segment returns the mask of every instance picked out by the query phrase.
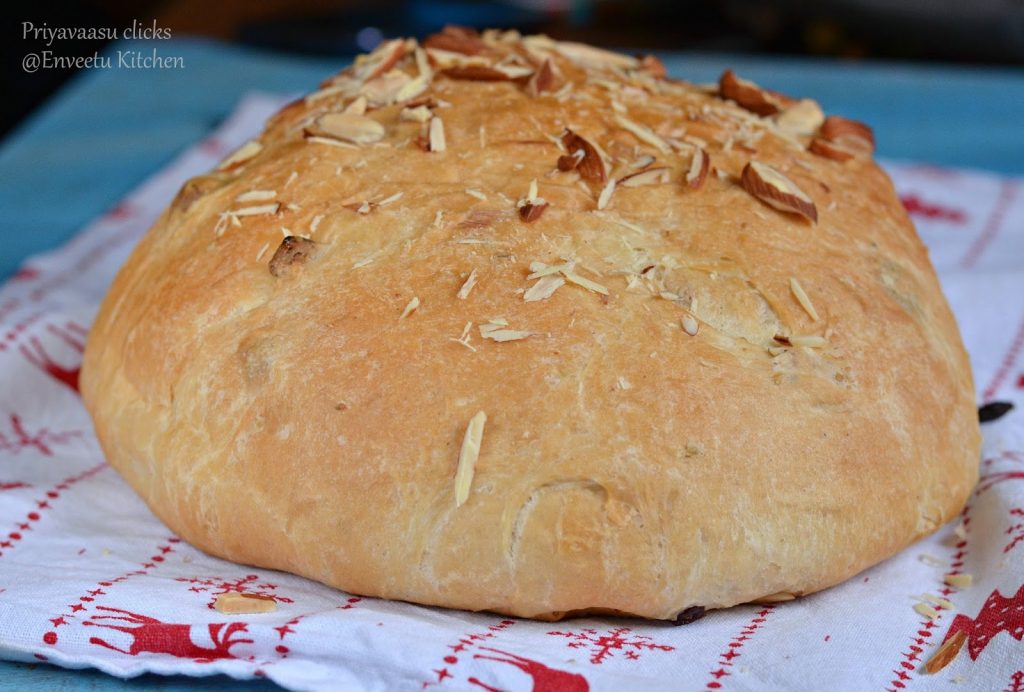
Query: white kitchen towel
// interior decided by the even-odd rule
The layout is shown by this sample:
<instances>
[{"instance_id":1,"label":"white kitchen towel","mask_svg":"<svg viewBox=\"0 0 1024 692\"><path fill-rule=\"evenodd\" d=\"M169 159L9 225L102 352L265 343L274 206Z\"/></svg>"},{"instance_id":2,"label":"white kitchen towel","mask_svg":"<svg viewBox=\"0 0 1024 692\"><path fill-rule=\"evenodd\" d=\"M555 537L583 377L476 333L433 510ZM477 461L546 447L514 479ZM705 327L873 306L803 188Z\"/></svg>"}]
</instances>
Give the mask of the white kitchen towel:
<instances>
[{"instance_id":1,"label":"white kitchen towel","mask_svg":"<svg viewBox=\"0 0 1024 692\"><path fill-rule=\"evenodd\" d=\"M0 658L93 668L122 677L148 672L268 678L289 689L542 690L946 689L959 682L973 689L1024 691L1024 277L1024 206L1020 178L892 162L885 163L932 256L972 357L979 404L1002 399L1019 407L985 426L981 481L958 520L878 566L822 593L778 605L734 607L680 628L630 619L590 618L544 623L361 598L298 577L209 558L171 534L104 460L76 390L83 340L103 294L132 247L188 177L212 168L224 155L259 130L281 99L256 95L245 99L223 127L170 164L62 248L30 259L0 291L0 608ZM277 602L275 613L227 616L211 607L217 595L232 592L262 595ZM967 639L957 659L937 675L921 669L942 642L961 631ZM943 581L948 575L972 575L971 586L956 589Z\"/></svg>"}]
</instances>

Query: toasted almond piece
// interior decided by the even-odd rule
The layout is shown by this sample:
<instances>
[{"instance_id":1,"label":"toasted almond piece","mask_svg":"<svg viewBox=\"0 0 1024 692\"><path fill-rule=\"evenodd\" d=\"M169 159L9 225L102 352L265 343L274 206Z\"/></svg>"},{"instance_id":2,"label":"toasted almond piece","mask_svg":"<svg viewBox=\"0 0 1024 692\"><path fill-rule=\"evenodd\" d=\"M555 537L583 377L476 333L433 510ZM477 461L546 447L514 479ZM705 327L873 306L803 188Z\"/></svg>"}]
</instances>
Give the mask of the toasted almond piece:
<instances>
[{"instance_id":1,"label":"toasted almond piece","mask_svg":"<svg viewBox=\"0 0 1024 692\"><path fill-rule=\"evenodd\" d=\"M440 32L427 37L421 44L426 48L437 49L467 55L477 55L487 49L487 44L481 39L476 31L464 27L449 25Z\"/></svg>"},{"instance_id":2,"label":"toasted almond piece","mask_svg":"<svg viewBox=\"0 0 1024 692\"><path fill-rule=\"evenodd\" d=\"M463 337L457 339L453 337L449 337L448 340L453 342L458 343L473 352L477 352L477 349L469 343L468 328L473 324L468 322L467 328L464 332Z\"/></svg>"},{"instance_id":3,"label":"toasted almond piece","mask_svg":"<svg viewBox=\"0 0 1024 692\"><path fill-rule=\"evenodd\" d=\"M708 174L710 166L710 158L704 149L699 146L695 148L689 169L685 177L686 183L690 188L695 190L700 188L703 184Z\"/></svg>"},{"instance_id":4,"label":"toasted almond piece","mask_svg":"<svg viewBox=\"0 0 1024 692\"><path fill-rule=\"evenodd\" d=\"M839 116L829 116L824 121L820 129L820 134L823 138L835 142L843 142L847 147L870 154L874 151L875 141L872 129L864 123Z\"/></svg>"},{"instance_id":5,"label":"toasted almond piece","mask_svg":"<svg viewBox=\"0 0 1024 692\"><path fill-rule=\"evenodd\" d=\"M948 666L957 656L967 639L967 633L961 630L955 633L943 642L935 653L924 666L924 671L930 674L934 674L939 672Z\"/></svg>"},{"instance_id":6,"label":"toasted almond piece","mask_svg":"<svg viewBox=\"0 0 1024 692\"><path fill-rule=\"evenodd\" d=\"M609 295L608 289L602 285L568 270L563 268L560 271L567 281L573 283L593 292L605 295Z\"/></svg>"},{"instance_id":7,"label":"toasted almond piece","mask_svg":"<svg viewBox=\"0 0 1024 692\"><path fill-rule=\"evenodd\" d=\"M660 59L653 55L646 55L640 59L640 67L653 76L658 79L664 79L667 75L667 69Z\"/></svg>"},{"instance_id":8,"label":"toasted almond piece","mask_svg":"<svg viewBox=\"0 0 1024 692\"><path fill-rule=\"evenodd\" d=\"M497 342L506 342L510 341L521 340L536 335L532 332L519 330L506 329L501 327L508 325L502 325L494 323L479 326L481 338L490 339Z\"/></svg>"},{"instance_id":9,"label":"toasted almond piece","mask_svg":"<svg viewBox=\"0 0 1024 692\"><path fill-rule=\"evenodd\" d=\"M648 154L640 157L629 164L628 165L630 169L639 171L652 165L657 160L655 156Z\"/></svg>"},{"instance_id":10,"label":"toasted almond piece","mask_svg":"<svg viewBox=\"0 0 1024 692\"><path fill-rule=\"evenodd\" d=\"M946 598L940 597L930 593L925 593L920 596L921 601L940 607L947 610L955 610L954 604Z\"/></svg>"},{"instance_id":11,"label":"toasted almond piece","mask_svg":"<svg viewBox=\"0 0 1024 692\"><path fill-rule=\"evenodd\" d=\"M670 153L671 149L667 142L647 127L626 118L621 115L616 114L615 119L616 123L631 133L642 141L652 145L659 149L662 153L666 154Z\"/></svg>"},{"instance_id":12,"label":"toasted almond piece","mask_svg":"<svg viewBox=\"0 0 1024 692\"><path fill-rule=\"evenodd\" d=\"M688 312L681 317L681 326L686 333L691 336L697 336L699 329L699 324L692 314Z\"/></svg>"},{"instance_id":13,"label":"toasted almond piece","mask_svg":"<svg viewBox=\"0 0 1024 692\"><path fill-rule=\"evenodd\" d=\"M793 99L780 93L764 89L752 82L738 77L732 70L726 70L721 76L719 82L719 93L722 98L734 100L741 107L762 116L772 115L793 103Z\"/></svg>"},{"instance_id":14,"label":"toasted almond piece","mask_svg":"<svg viewBox=\"0 0 1024 692\"><path fill-rule=\"evenodd\" d=\"M526 201L529 202L536 202L538 198L539 191L538 184L536 178L533 178L529 186Z\"/></svg>"},{"instance_id":15,"label":"toasted almond piece","mask_svg":"<svg viewBox=\"0 0 1024 692\"><path fill-rule=\"evenodd\" d=\"M446 144L444 127L441 118L435 116L431 118L429 125L429 131L428 150L432 152L442 152L446 150Z\"/></svg>"},{"instance_id":16,"label":"toasted almond piece","mask_svg":"<svg viewBox=\"0 0 1024 692\"><path fill-rule=\"evenodd\" d=\"M954 533L960 540L965 541L967 540L968 536L966 527L962 521L954 529Z\"/></svg>"},{"instance_id":17,"label":"toasted almond piece","mask_svg":"<svg viewBox=\"0 0 1024 692\"><path fill-rule=\"evenodd\" d=\"M820 105L812 99L801 99L778 113L775 118L776 122L780 129L794 135L810 135L815 133L823 124L825 117Z\"/></svg>"},{"instance_id":18,"label":"toasted almond piece","mask_svg":"<svg viewBox=\"0 0 1024 692\"><path fill-rule=\"evenodd\" d=\"M428 81L432 79L433 73L433 69L431 68L427 54L422 47L417 46L414 51L414 56L419 75L425 77Z\"/></svg>"},{"instance_id":19,"label":"toasted almond piece","mask_svg":"<svg viewBox=\"0 0 1024 692\"><path fill-rule=\"evenodd\" d=\"M365 96L360 95L346 106L342 112L357 115L364 115L367 108L367 100Z\"/></svg>"},{"instance_id":20,"label":"toasted almond piece","mask_svg":"<svg viewBox=\"0 0 1024 692\"><path fill-rule=\"evenodd\" d=\"M837 143L825 139L820 137L814 137L808 146L808 150L812 153L835 161L844 162L854 158L854 153L844 148Z\"/></svg>"},{"instance_id":21,"label":"toasted almond piece","mask_svg":"<svg viewBox=\"0 0 1024 692\"><path fill-rule=\"evenodd\" d=\"M225 159L221 163L218 167L221 170L228 170L242 164L258 155L262 149L262 145L257 140L250 140L241 146Z\"/></svg>"},{"instance_id":22,"label":"toasted almond piece","mask_svg":"<svg viewBox=\"0 0 1024 692\"><path fill-rule=\"evenodd\" d=\"M448 51L436 48L425 48L425 52L430 66L434 71L458 65L467 65L471 64L476 65L490 66L493 62L486 57L480 55L474 56L456 52Z\"/></svg>"},{"instance_id":23,"label":"toasted almond piece","mask_svg":"<svg viewBox=\"0 0 1024 692\"><path fill-rule=\"evenodd\" d=\"M479 457L484 429L487 418L486 413L481 410L474 415L467 426L463 441L461 446L455 478L455 495L456 507L459 507L467 501L475 472L475 466Z\"/></svg>"},{"instance_id":24,"label":"toasted almond piece","mask_svg":"<svg viewBox=\"0 0 1024 692\"><path fill-rule=\"evenodd\" d=\"M477 281L477 270L474 268L466 280L462 285L457 293L457 298L461 300L467 299L469 294Z\"/></svg>"},{"instance_id":25,"label":"toasted almond piece","mask_svg":"<svg viewBox=\"0 0 1024 692\"><path fill-rule=\"evenodd\" d=\"M315 124L321 134L341 140L361 144L377 142L384 137L385 130L382 124L366 116L349 113L327 113L317 118Z\"/></svg>"},{"instance_id":26,"label":"toasted almond piece","mask_svg":"<svg viewBox=\"0 0 1024 692\"><path fill-rule=\"evenodd\" d=\"M394 70L366 83L360 91L361 95L365 96L369 104L374 107L381 107L391 105L396 102L398 93L415 80L401 70Z\"/></svg>"},{"instance_id":27,"label":"toasted almond piece","mask_svg":"<svg viewBox=\"0 0 1024 692\"><path fill-rule=\"evenodd\" d=\"M797 347L818 348L822 348L827 345L827 341L824 337L816 335L790 335L788 338L790 345Z\"/></svg>"},{"instance_id":28,"label":"toasted almond piece","mask_svg":"<svg viewBox=\"0 0 1024 692\"><path fill-rule=\"evenodd\" d=\"M318 136L307 131L303 133L306 142L322 144L338 148L351 149L358 149L359 146L350 142L340 140L332 137Z\"/></svg>"},{"instance_id":29,"label":"toasted almond piece","mask_svg":"<svg viewBox=\"0 0 1024 692\"><path fill-rule=\"evenodd\" d=\"M948 585L958 589L964 589L969 588L972 584L973 578L971 574L948 574L944 576L944 582Z\"/></svg>"},{"instance_id":30,"label":"toasted almond piece","mask_svg":"<svg viewBox=\"0 0 1024 692\"><path fill-rule=\"evenodd\" d=\"M611 68L632 69L637 67L639 63L637 59L629 56L605 50L581 43L558 41L553 46L554 50L578 65L590 68Z\"/></svg>"},{"instance_id":31,"label":"toasted almond piece","mask_svg":"<svg viewBox=\"0 0 1024 692\"><path fill-rule=\"evenodd\" d=\"M274 199L277 195L276 191L272 190L252 190L239 195L235 199L236 202L267 201Z\"/></svg>"},{"instance_id":32,"label":"toasted almond piece","mask_svg":"<svg viewBox=\"0 0 1024 692\"><path fill-rule=\"evenodd\" d=\"M570 261L563 264L553 265L547 265L542 262L531 262L529 267L531 272L527 277L528 280L536 279L553 274L564 272L571 272L575 266L574 262Z\"/></svg>"},{"instance_id":33,"label":"toasted almond piece","mask_svg":"<svg viewBox=\"0 0 1024 692\"><path fill-rule=\"evenodd\" d=\"M317 244L312 240L298 236L289 235L284 238L269 262L268 267L271 274L276 277L283 276L294 264L303 265L316 254Z\"/></svg>"},{"instance_id":34,"label":"toasted almond piece","mask_svg":"<svg viewBox=\"0 0 1024 692\"><path fill-rule=\"evenodd\" d=\"M307 95L301 101L308 106L329 97L340 95L346 97L350 96L358 91L360 84L357 80L349 79L345 79L337 83L322 88Z\"/></svg>"},{"instance_id":35,"label":"toasted almond piece","mask_svg":"<svg viewBox=\"0 0 1024 692\"><path fill-rule=\"evenodd\" d=\"M479 81L507 81L510 79L509 75L502 71L493 67L478 65L458 65L440 70L440 73L452 79L458 80Z\"/></svg>"},{"instance_id":36,"label":"toasted almond piece","mask_svg":"<svg viewBox=\"0 0 1024 692\"><path fill-rule=\"evenodd\" d=\"M557 161L557 169L564 172L567 171L574 170L579 164L585 156L585 151L581 148L576 150L575 154L569 154L560 156Z\"/></svg>"},{"instance_id":37,"label":"toasted almond piece","mask_svg":"<svg viewBox=\"0 0 1024 692\"><path fill-rule=\"evenodd\" d=\"M389 194L389 196L378 202L373 203L379 207L386 207L391 204L393 204L402 198L407 196L404 190L399 190L393 194Z\"/></svg>"},{"instance_id":38,"label":"toasted almond piece","mask_svg":"<svg viewBox=\"0 0 1024 692\"><path fill-rule=\"evenodd\" d=\"M616 181L611 178L600 193L597 202L597 209L601 210L605 209L610 201L616 186Z\"/></svg>"},{"instance_id":39,"label":"toasted almond piece","mask_svg":"<svg viewBox=\"0 0 1024 692\"><path fill-rule=\"evenodd\" d=\"M393 39L384 42L375 48L372 52L361 59L357 59L356 77L364 82L368 82L377 78L391 70L407 52L407 45L404 39Z\"/></svg>"},{"instance_id":40,"label":"toasted almond piece","mask_svg":"<svg viewBox=\"0 0 1024 692\"><path fill-rule=\"evenodd\" d=\"M540 67L534 72L527 85L527 93L535 97L547 93L555 92L557 89L557 81L551 59L546 57Z\"/></svg>"},{"instance_id":41,"label":"toasted almond piece","mask_svg":"<svg viewBox=\"0 0 1024 692\"><path fill-rule=\"evenodd\" d=\"M795 277L790 277L790 284L791 290L799 303L811 318L814 322L819 320L819 316L813 304L801 285Z\"/></svg>"},{"instance_id":42,"label":"toasted almond piece","mask_svg":"<svg viewBox=\"0 0 1024 692\"><path fill-rule=\"evenodd\" d=\"M744 168L741 175L741 185L748 192L770 206L781 211L799 214L816 223L817 219L817 211L814 202L791 180L770 166L751 160Z\"/></svg>"},{"instance_id":43,"label":"toasted almond piece","mask_svg":"<svg viewBox=\"0 0 1024 692\"><path fill-rule=\"evenodd\" d=\"M550 56L554 50L557 42L545 35L539 34L537 35L529 35L521 37L520 43L524 51L530 58L534 62L539 63L545 58Z\"/></svg>"},{"instance_id":44,"label":"toasted almond piece","mask_svg":"<svg viewBox=\"0 0 1024 692\"><path fill-rule=\"evenodd\" d=\"M428 121L433 116L431 111L426 105L420 105L413 108L403 108L400 112L400 120L404 121L424 123Z\"/></svg>"},{"instance_id":45,"label":"toasted almond piece","mask_svg":"<svg viewBox=\"0 0 1024 692\"><path fill-rule=\"evenodd\" d=\"M566 129L562 136L562 142L569 156L578 158L578 163L575 167L583 179L600 182L605 182L607 178L605 162L596 148L589 142L569 129ZM581 157L577 154L578 150L583 152ZM560 170L562 163L562 156L559 160Z\"/></svg>"},{"instance_id":46,"label":"toasted almond piece","mask_svg":"<svg viewBox=\"0 0 1024 692\"><path fill-rule=\"evenodd\" d=\"M235 592L226 592L218 595L214 603L214 609L223 614L253 614L274 612L277 608L275 600L269 597Z\"/></svg>"},{"instance_id":47,"label":"toasted almond piece","mask_svg":"<svg viewBox=\"0 0 1024 692\"><path fill-rule=\"evenodd\" d=\"M526 302L534 302L547 299L560 287L566 282L561 276L553 275L549 275L541 278L523 293L523 300Z\"/></svg>"},{"instance_id":48,"label":"toasted almond piece","mask_svg":"<svg viewBox=\"0 0 1024 692\"><path fill-rule=\"evenodd\" d=\"M429 85L431 77L428 75L421 74L407 82L394 94L394 102L401 103L411 100L423 93Z\"/></svg>"},{"instance_id":49,"label":"toasted almond piece","mask_svg":"<svg viewBox=\"0 0 1024 692\"><path fill-rule=\"evenodd\" d=\"M528 78L534 74L535 68L526 65L509 63L495 65L495 69L499 70L507 76L509 80L522 82L524 80L528 82Z\"/></svg>"},{"instance_id":50,"label":"toasted almond piece","mask_svg":"<svg viewBox=\"0 0 1024 692\"><path fill-rule=\"evenodd\" d=\"M618 185L624 187L635 187L663 183L669 182L670 169L667 167L654 167L623 177L618 180Z\"/></svg>"},{"instance_id":51,"label":"toasted almond piece","mask_svg":"<svg viewBox=\"0 0 1024 692\"><path fill-rule=\"evenodd\" d=\"M533 332L504 329L494 329L483 333L483 327L481 327L482 338L491 339L497 342L505 342L525 339L536 334Z\"/></svg>"},{"instance_id":52,"label":"toasted almond piece","mask_svg":"<svg viewBox=\"0 0 1024 692\"><path fill-rule=\"evenodd\" d=\"M414 296L408 303L405 307L399 318L399 319L403 319L409 315L417 309L420 305L420 301L418 297Z\"/></svg>"},{"instance_id":53,"label":"toasted almond piece","mask_svg":"<svg viewBox=\"0 0 1024 692\"><path fill-rule=\"evenodd\" d=\"M232 210L229 213L234 217L238 217L253 216L269 214L276 214L280 209L280 203L275 202L270 204L250 206Z\"/></svg>"},{"instance_id":54,"label":"toasted almond piece","mask_svg":"<svg viewBox=\"0 0 1024 692\"><path fill-rule=\"evenodd\" d=\"M924 603L918 602L913 607L917 613L930 620L934 620L938 618L938 612L930 606Z\"/></svg>"},{"instance_id":55,"label":"toasted almond piece","mask_svg":"<svg viewBox=\"0 0 1024 692\"><path fill-rule=\"evenodd\" d=\"M405 193L404 191L399 191L387 197L376 202L376 206L380 207L384 207L389 205L397 201L403 197Z\"/></svg>"},{"instance_id":56,"label":"toasted almond piece","mask_svg":"<svg viewBox=\"0 0 1024 692\"><path fill-rule=\"evenodd\" d=\"M523 221L528 223L540 218L543 213L549 205L545 202L534 203L532 202L527 202L518 208L519 217Z\"/></svg>"}]
</instances>

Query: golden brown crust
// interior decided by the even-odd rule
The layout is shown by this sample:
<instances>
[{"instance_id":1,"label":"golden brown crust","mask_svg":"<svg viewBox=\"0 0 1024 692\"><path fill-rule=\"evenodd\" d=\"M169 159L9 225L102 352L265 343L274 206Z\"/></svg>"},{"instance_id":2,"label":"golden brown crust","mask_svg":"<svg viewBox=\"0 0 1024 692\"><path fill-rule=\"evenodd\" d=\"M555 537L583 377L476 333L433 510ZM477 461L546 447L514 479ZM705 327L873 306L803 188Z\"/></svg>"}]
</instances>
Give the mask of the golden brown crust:
<instances>
[{"instance_id":1,"label":"golden brown crust","mask_svg":"<svg viewBox=\"0 0 1024 692\"><path fill-rule=\"evenodd\" d=\"M358 594L543 618L589 610L670 619L691 606L722 607L758 599L778 600L826 588L893 554L954 516L976 479L979 437L969 362L925 251L884 173L865 155L838 161L808 151L821 115L812 102L796 102L808 115L760 117L706 89L663 78L654 62L514 33L452 31L419 47L412 41L392 42L273 117L258 142L188 187L131 255L100 310L85 356L81 387L107 457L170 527L198 547L228 559L295 572ZM751 160L776 171L810 200L817 221L754 197L740 183ZM467 500L457 507L456 471L461 462L472 464ZM484 67L508 77L494 82L461 78ZM470 422L480 410L487 414L476 452ZM591 157L581 171L566 156Z\"/></svg>"}]
</instances>

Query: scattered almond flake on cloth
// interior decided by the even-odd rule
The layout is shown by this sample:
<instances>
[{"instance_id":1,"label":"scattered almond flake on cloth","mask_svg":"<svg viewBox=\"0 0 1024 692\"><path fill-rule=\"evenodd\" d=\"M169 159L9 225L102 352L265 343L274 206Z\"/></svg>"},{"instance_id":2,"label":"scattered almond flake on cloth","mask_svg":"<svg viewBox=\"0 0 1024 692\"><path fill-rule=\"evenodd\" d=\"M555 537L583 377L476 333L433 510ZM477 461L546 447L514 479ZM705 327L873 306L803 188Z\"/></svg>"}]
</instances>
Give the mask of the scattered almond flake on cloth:
<instances>
[{"instance_id":1,"label":"scattered almond flake on cloth","mask_svg":"<svg viewBox=\"0 0 1024 692\"><path fill-rule=\"evenodd\" d=\"M287 574L227 562L207 556L170 533L103 459L76 391L81 348L96 307L126 255L187 178L217 166L216 156L198 144L127 196L117 216L101 217L58 251L28 259L20 273L0 289L0 334L8 334L0 360L5 386L0 396L0 658L100 670L125 678L147 672L265 678L291 690L377 689L530 690L948 689L954 679L965 689L1021 689L1024 684L1024 369L1024 201L1020 179L912 164L886 164L930 251L972 357L979 401L1010 401L1017 407L983 426L982 480L961 517L896 556L833 588L798 600L715 611L682 628L602 616L548 623L363 598ZM244 146L280 102L260 97L246 99L215 136L229 150ZM480 352L529 347L527 342L496 344L483 333L529 326L478 314ZM240 593L268 612L228 614L213 607L237 599ZM811 283L800 284L823 317L828 309ZM554 299L586 296L580 287L562 286ZM523 284L563 280L562 267ZM619 394L626 397L650 387L634 381ZM476 472L486 469L486 431ZM464 431L474 409L452 427Z\"/></svg>"}]
</instances>

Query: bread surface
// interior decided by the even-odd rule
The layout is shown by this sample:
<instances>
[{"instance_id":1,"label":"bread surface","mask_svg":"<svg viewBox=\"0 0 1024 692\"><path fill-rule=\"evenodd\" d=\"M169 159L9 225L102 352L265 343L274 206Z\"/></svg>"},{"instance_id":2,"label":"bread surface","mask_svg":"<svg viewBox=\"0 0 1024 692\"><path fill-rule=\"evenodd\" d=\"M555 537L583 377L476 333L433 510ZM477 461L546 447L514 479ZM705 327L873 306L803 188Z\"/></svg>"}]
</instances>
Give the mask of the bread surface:
<instances>
[{"instance_id":1,"label":"bread surface","mask_svg":"<svg viewBox=\"0 0 1024 692\"><path fill-rule=\"evenodd\" d=\"M659 63L538 37L450 29L423 42L393 40L270 119L263 134L215 170L188 182L118 273L88 339L80 387L108 459L171 529L211 555L306 576L356 594L548 619L584 612L616 612L667 620L694 606L718 608L756 600L784 600L837 584L951 520L977 480L979 433L969 361L927 255L886 174L871 160L870 130L726 74L719 86L698 86L666 78Z\"/></svg>"}]
</instances>

